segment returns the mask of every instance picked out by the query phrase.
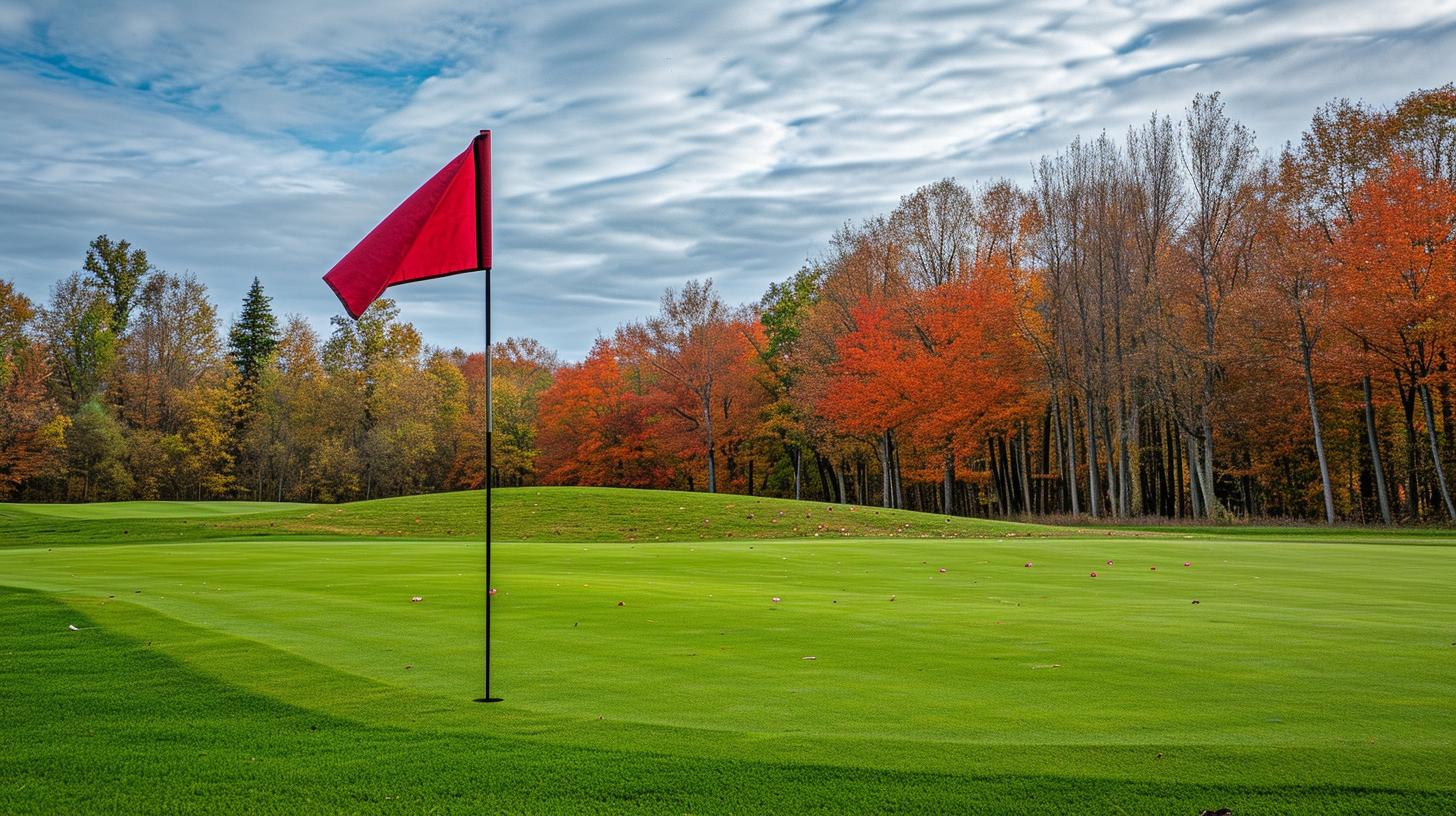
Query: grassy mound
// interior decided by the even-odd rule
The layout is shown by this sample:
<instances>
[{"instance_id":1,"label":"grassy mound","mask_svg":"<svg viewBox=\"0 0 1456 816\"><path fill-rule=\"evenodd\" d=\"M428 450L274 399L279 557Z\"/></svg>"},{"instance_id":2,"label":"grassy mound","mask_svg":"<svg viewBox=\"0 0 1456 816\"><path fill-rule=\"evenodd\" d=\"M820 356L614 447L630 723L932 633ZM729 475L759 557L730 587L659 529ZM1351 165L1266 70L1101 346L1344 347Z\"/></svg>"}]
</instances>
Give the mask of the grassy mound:
<instances>
[{"instance_id":1,"label":"grassy mound","mask_svg":"<svg viewBox=\"0 0 1456 816\"><path fill-rule=\"evenodd\" d=\"M494 492L494 533L496 540L604 542L819 538L975 538L1046 533L1056 528L872 508L767 498L603 488L546 488L500 489ZM473 491L372 500L338 505L298 505L239 502L128 502L67 505L0 505L0 517L8 532L0 546L68 546L80 543L148 543L257 536L411 538L478 540L484 536L484 493Z\"/></svg>"},{"instance_id":2,"label":"grassy mound","mask_svg":"<svg viewBox=\"0 0 1456 816\"><path fill-rule=\"evenodd\" d=\"M532 487L494 491L494 534L504 541L664 541L683 540L900 537L943 538L996 536L1035 529L1031 525L947 517L913 512L769 498L696 493L605 488ZM476 491L385 499L331 507L316 507L279 515L279 528L290 532L455 537L483 536L483 493Z\"/></svg>"}]
</instances>

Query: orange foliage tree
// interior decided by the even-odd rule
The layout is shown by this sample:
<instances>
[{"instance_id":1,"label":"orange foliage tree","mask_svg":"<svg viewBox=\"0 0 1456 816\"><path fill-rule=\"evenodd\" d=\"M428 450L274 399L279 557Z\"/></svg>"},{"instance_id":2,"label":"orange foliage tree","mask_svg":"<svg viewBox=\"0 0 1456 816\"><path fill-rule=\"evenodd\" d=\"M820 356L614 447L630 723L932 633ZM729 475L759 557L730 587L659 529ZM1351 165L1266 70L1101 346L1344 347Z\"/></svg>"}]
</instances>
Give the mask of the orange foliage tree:
<instances>
[{"instance_id":1,"label":"orange foliage tree","mask_svg":"<svg viewBox=\"0 0 1456 816\"><path fill-rule=\"evenodd\" d=\"M659 438L655 433L657 422L645 393L641 370L624 366L612 341L600 338L582 363L561 367L553 384L542 393L540 401L540 458L538 466L544 480L550 483L642 487L665 487L670 481L670 460L659 450Z\"/></svg>"},{"instance_id":2,"label":"orange foliage tree","mask_svg":"<svg viewBox=\"0 0 1456 816\"><path fill-rule=\"evenodd\" d=\"M1412 416L1416 400L1423 410L1435 481L1448 517L1456 521L1456 507L1452 501L1437 442L1430 387L1451 340L1456 302L1456 233L1456 192L1446 180L1425 175L1412 163L1398 155L1391 158L1388 167L1374 174L1356 190L1350 201L1351 219L1339 225L1337 248L1340 260L1336 274L1338 312L1341 323L1374 364L1392 372L1407 407L1409 502L1417 502L1416 445Z\"/></svg>"}]
</instances>

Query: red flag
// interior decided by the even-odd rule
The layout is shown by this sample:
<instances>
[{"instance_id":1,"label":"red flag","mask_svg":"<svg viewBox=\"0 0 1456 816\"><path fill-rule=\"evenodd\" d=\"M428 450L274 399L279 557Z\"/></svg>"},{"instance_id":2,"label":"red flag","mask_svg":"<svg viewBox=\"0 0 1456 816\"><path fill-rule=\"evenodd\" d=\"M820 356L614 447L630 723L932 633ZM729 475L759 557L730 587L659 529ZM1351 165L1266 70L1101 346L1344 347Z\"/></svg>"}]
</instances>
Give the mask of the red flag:
<instances>
[{"instance_id":1,"label":"red flag","mask_svg":"<svg viewBox=\"0 0 1456 816\"><path fill-rule=\"evenodd\" d=\"M397 207L323 277L351 317L357 319L387 288L398 284L491 268L490 150L489 131L482 131L472 144Z\"/></svg>"}]
</instances>

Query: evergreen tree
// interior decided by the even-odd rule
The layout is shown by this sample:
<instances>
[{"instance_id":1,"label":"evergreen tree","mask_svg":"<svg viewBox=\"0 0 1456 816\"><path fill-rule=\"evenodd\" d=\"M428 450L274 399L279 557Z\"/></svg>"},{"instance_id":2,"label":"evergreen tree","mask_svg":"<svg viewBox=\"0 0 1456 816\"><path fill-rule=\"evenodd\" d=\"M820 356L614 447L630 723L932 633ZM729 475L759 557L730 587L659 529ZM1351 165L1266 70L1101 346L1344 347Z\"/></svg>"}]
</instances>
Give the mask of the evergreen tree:
<instances>
[{"instance_id":1,"label":"evergreen tree","mask_svg":"<svg viewBox=\"0 0 1456 816\"><path fill-rule=\"evenodd\" d=\"M255 277L243 303L241 315L231 328L229 335L229 357L240 377L244 389L251 389L264 369L280 338L278 322L271 308L271 298L265 295L259 279Z\"/></svg>"},{"instance_id":2,"label":"evergreen tree","mask_svg":"<svg viewBox=\"0 0 1456 816\"><path fill-rule=\"evenodd\" d=\"M134 248L125 240L113 242L103 233L90 243L82 268L92 278L88 282L103 294L111 308L110 325L112 335L119 338L123 335L128 325L134 298L138 291L142 280L151 269L146 251Z\"/></svg>"}]
</instances>

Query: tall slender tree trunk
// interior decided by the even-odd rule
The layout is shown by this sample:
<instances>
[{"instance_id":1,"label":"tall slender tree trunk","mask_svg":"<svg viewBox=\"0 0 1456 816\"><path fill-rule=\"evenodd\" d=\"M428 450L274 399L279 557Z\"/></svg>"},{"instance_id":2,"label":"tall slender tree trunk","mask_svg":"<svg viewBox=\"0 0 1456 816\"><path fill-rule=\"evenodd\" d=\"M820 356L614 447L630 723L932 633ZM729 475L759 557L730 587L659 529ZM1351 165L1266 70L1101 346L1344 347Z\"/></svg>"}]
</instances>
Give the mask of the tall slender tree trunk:
<instances>
[{"instance_id":1,"label":"tall slender tree trunk","mask_svg":"<svg viewBox=\"0 0 1456 816\"><path fill-rule=\"evenodd\" d=\"M791 449L794 469L794 498L797 500L801 499L802 469L801 467L802 457L802 451L797 445Z\"/></svg>"},{"instance_id":2,"label":"tall slender tree trunk","mask_svg":"<svg viewBox=\"0 0 1456 816\"><path fill-rule=\"evenodd\" d=\"M892 469L892 454L890 444L890 433L888 429L882 433L880 448L882 471L882 506L886 508L893 508Z\"/></svg>"},{"instance_id":3,"label":"tall slender tree trunk","mask_svg":"<svg viewBox=\"0 0 1456 816\"><path fill-rule=\"evenodd\" d=\"M1416 521L1422 517L1419 498L1418 459L1418 446L1414 424L1414 415L1416 396L1414 384L1409 388L1405 387L1401 372L1396 370L1397 387L1402 404L1407 453L1407 493L1404 504L1406 512L1411 520Z\"/></svg>"},{"instance_id":4,"label":"tall slender tree trunk","mask_svg":"<svg viewBox=\"0 0 1456 816\"><path fill-rule=\"evenodd\" d=\"M1437 482L1442 500L1449 520L1456 522L1456 506L1453 502L1446 477L1437 439L1432 402L1428 385L1422 381L1419 387L1427 429L1427 433Z\"/></svg>"},{"instance_id":5,"label":"tall slender tree trunk","mask_svg":"<svg viewBox=\"0 0 1456 816\"><path fill-rule=\"evenodd\" d=\"M1376 429L1370 376L1366 374L1362 379L1365 422L1373 469L1376 482L1378 501L1383 521L1387 525L1393 524L1392 512L1389 500Z\"/></svg>"},{"instance_id":6,"label":"tall slender tree trunk","mask_svg":"<svg viewBox=\"0 0 1456 816\"><path fill-rule=\"evenodd\" d=\"M1029 471L1030 459L1027 448L1027 432L1025 420L1020 423L1020 432L1017 446L1022 494L1022 507L1023 513L1028 514L1032 513L1032 501L1031 484Z\"/></svg>"},{"instance_id":7,"label":"tall slender tree trunk","mask_svg":"<svg viewBox=\"0 0 1456 816\"><path fill-rule=\"evenodd\" d=\"M954 453L952 447L952 440L948 437L946 441L946 448L944 456L944 476L942 500L942 510L945 515L954 515L954 498L955 468Z\"/></svg>"},{"instance_id":8,"label":"tall slender tree trunk","mask_svg":"<svg viewBox=\"0 0 1456 816\"><path fill-rule=\"evenodd\" d=\"M1301 343L1303 368L1314 435L1316 451L1321 474L1324 503L1327 523L1333 525L1335 518L1331 484L1312 374L1312 349L1308 337L1303 337ZM1301 334L1304 334L1304 328L1301 324Z\"/></svg>"},{"instance_id":9,"label":"tall slender tree trunk","mask_svg":"<svg viewBox=\"0 0 1456 816\"><path fill-rule=\"evenodd\" d=\"M1098 466L1095 411L1092 404L1093 400L1089 398L1084 401L1085 428L1086 444L1085 450L1088 470L1089 487L1089 515L1095 518L1100 515L1100 476L1098 472Z\"/></svg>"},{"instance_id":10,"label":"tall slender tree trunk","mask_svg":"<svg viewBox=\"0 0 1456 816\"><path fill-rule=\"evenodd\" d=\"M1108 408L1102 404L1097 412L1101 427L1100 438L1102 442L1103 466L1106 490L1103 508L1108 517L1116 517L1118 513L1118 497L1120 489L1115 472L1115 463L1118 457L1117 450L1118 442L1113 433Z\"/></svg>"},{"instance_id":11,"label":"tall slender tree trunk","mask_svg":"<svg viewBox=\"0 0 1456 816\"><path fill-rule=\"evenodd\" d=\"M1070 496L1072 515L1077 516L1081 514L1076 470L1077 471L1072 401L1070 395L1067 401L1065 442L1066 450L1065 468L1063 474Z\"/></svg>"},{"instance_id":12,"label":"tall slender tree trunk","mask_svg":"<svg viewBox=\"0 0 1456 816\"><path fill-rule=\"evenodd\" d=\"M1141 448L1141 432L1140 413L1135 403L1130 399L1125 401L1123 423L1124 442L1120 464L1124 471L1123 483L1122 510L1124 516L1135 517L1144 514L1144 505L1142 485Z\"/></svg>"},{"instance_id":13,"label":"tall slender tree trunk","mask_svg":"<svg viewBox=\"0 0 1456 816\"><path fill-rule=\"evenodd\" d=\"M1191 515L1195 518L1205 515L1205 511L1201 483L1201 473L1202 469L1199 456L1198 440L1190 434L1188 438L1188 456L1187 465L1189 485L1189 494Z\"/></svg>"},{"instance_id":14,"label":"tall slender tree trunk","mask_svg":"<svg viewBox=\"0 0 1456 816\"><path fill-rule=\"evenodd\" d=\"M993 437L989 435L986 438L986 450L991 477L991 481L997 506L997 510L1003 517L1007 514L1006 509L1005 486Z\"/></svg>"},{"instance_id":15,"label":"tall slender tree trunk","mask_svg":"<svg viewBox=\"0 0 1456 816\"><path fill-rule=\"evenodd\" d=\"M1213 464L1214 455L1213 444L1213 431L1211 415L1211 406L1205 406L1203 410L1202 429L1203 433L1201 466L1199 470L1201 481L1201 500L1205 515L1211 519L1222 519L1228 514L1216 495Z\"/></svg>"},{"instance_id":16,"label":"tall slender tree trunk","mask_svg":"<svg viewBox=\"0 0 1456 816\"><path fill-rule=\"evenodd\" d=\"M904 483L900 478L900 447L895 442L894 432L889 430L885 438L890 445L890 485L894 503L890 505L896 510L903 510L906 505L906 491L904 491Z\"/></svg>"},{"instance_id":17,"label":"tall slender tree trunk","mask_svg":"<svg viewBox=\"0 0 1456 816\"><path fill-rule=\"evenodd\" d=\"M1037 505L1034 511L1041 514L1047 514L1050 501L1050 488L1051 484L1050 473L1051 463L1050 459L1052 440L1052 412L1050 402L1043 413L1042 432L1042 442L1039 471L1041 478L1039 487L1037 491Z\"/></svg>"},{"instance_id":18,"label":"tall slender tree trunk","mask_svg":"<svg viewBox=\"0 0 1456 816\"><path fill-rule=\"evenodd\" d=\"M703 405L707 446L707 492L716 494L716 470L711 403L711 392L705 392L703 396Z\"/></svg>"},{"instance_id":19,"label":"tall slender tree trunk","mask_svg":"<svg viewBox=\"0 0 1456 816\"><path fill-rule=\"evenodd\" d=\"M1176 424L1170 416L1166 422L1166 438L1169 450L1169 482L1174 492L1174 515L1181 518L1196 515L1196 510L1190 514L1188 504L1190 498L1189 492L1184 490L1182 474L1184 467L1183 456L1183 446L1179 444Z\"/></svg>"}]
</instances>

